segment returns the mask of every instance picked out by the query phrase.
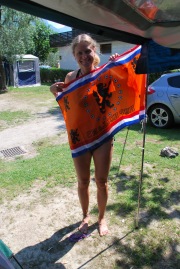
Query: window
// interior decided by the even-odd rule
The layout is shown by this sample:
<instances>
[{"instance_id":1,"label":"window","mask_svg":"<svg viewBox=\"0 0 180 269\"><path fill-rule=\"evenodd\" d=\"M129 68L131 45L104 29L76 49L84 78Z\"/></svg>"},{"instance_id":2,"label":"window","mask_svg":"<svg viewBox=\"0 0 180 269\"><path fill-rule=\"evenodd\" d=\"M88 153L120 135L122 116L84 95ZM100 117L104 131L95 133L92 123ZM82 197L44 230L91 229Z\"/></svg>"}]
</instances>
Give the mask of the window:
<instances>
[{"instance_id":1,"label":"window","mask_svg":"<svg viewBox=\"0 0 180 269\"><path fill-rule=\"evenodd\" d=\"M168 78L168 83L171 87L180 88L180 75L179 75L172 77Z\"/></svg>"},{"instance_id":2,"label":"window","mask_svg":"<svg viewBox=\"0 0 180 269\"><path fill-rule=\"evenodd\" d=\"M29 60L31 61L20 61L18 62L18 66L19 72L30 72L35 71L35 66L34 61L33 61Z\"/></svg>"},{"instance_id":3,"label":"window","mask_svg":"<svg viewBox=\"0 0 180 269\"><path fill-rule=\"evenodd\" d=\"M112 49L111 46L112 48L111 44L101 44L100 47L100 52L103 54L111 54Z\"/></svg>"}]
</instances>

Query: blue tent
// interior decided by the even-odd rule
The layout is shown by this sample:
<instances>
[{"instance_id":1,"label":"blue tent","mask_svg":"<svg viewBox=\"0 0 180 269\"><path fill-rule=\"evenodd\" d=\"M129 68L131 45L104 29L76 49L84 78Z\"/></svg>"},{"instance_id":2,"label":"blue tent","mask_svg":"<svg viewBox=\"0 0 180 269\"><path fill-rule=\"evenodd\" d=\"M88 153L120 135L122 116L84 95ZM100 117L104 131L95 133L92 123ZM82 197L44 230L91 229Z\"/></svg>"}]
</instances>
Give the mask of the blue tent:
<instances>
[{"instance_id":1,"label":"blue tent","mask_svg":"<svg viewBox=\"0 0 180 269\"><path fill-rule=\"evenodd\" d=\"M28 55L18 56L17 55L16 60L13 65L13 69L14 75L13 73L14 81L14 87L27 86L37 86L41 85L40 80L40 73L39 62L39 58L35 56L27 54Z\"/></svg>"}]
</instances>

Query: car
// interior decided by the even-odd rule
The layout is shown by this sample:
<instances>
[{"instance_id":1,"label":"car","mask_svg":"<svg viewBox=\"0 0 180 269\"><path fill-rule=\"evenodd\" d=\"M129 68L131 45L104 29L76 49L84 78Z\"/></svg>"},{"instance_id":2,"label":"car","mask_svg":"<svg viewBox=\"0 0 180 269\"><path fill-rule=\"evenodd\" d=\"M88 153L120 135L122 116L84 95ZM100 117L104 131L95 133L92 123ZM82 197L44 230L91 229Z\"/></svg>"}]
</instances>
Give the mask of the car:
<instances>
[{"instance_id":1,"label":"car","mask_svg":"<svg viewBox=\"0 0 180 269\"><path fill-rule=\"evenodd\" d=\"M171 73L163 74L161 77L148 86L147 93L147 114L149 123L154 127L163 129L172 127L174 123L180 123L180 72L173 72Z\"/></svg>"},{"instance_id":2,"label":"car","mask_svg":"<svg viewBox=\"0 0 180 269\"><path fill-rule=\"evenodd\" d=\"M39 67L43 69L50 69L52 67L48 65L40 65Z\"/></svg>"}]
</instances>

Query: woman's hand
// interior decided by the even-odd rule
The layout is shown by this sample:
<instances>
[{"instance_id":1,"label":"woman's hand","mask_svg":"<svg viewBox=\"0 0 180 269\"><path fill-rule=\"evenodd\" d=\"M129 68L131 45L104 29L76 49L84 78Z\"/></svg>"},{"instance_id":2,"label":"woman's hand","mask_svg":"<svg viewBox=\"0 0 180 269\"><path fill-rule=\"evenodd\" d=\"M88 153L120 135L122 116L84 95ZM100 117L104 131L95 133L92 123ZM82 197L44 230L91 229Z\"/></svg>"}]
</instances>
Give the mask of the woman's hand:
<instances>
[{"instance_id":1,"label":"woman's hand","mask_svg":"<svg viewBox=\"0 0 180 269\"><path fill-rule=\"evenodd\" d=\"M50 86L50 90L56 97L58 93L58 92L62 92L63 91L64 83L65 82L57 82L53 84Z\"/></svg>"},{"instance_id":2,"label":"woman's hand","mask_svg":"<svg viewBox=\"0 0 180 269\"><path fill-rule=\"evenodd\" d=\"M116 58L120 56L120 54L116 53L112 55L111 55L109 59L110 61L114 61Z\"/></svg>"}]
</instances>

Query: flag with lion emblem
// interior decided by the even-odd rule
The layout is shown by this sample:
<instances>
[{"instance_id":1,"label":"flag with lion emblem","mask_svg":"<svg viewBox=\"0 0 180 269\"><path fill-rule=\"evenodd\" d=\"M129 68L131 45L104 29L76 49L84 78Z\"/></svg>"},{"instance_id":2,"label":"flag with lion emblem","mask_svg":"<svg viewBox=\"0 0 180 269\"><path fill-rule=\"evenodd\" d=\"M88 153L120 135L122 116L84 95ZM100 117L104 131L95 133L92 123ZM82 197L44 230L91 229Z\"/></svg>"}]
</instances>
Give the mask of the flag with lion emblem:
<instances>
[{"instance_id":1,"label":"flag with lion emblem","mask_svg":"<svg viewBox=\"0 0 180 269\"><path fill-rule=\"evenodd\" d=\"M106 64L94 70L88 74L73 81L65 87L63 92L58 94L56 99L60 107L65 120L72 157L76 157L89 150L93 150L112 137L124 127L140 122L145 116L145 99L146 75L135 73L136 64L141 52L141 46L136 46L120 56L114 61L110 61Z\"/></svg>"}]
</instances>

